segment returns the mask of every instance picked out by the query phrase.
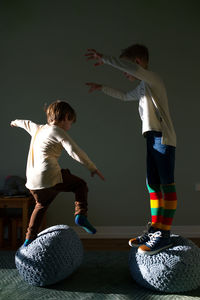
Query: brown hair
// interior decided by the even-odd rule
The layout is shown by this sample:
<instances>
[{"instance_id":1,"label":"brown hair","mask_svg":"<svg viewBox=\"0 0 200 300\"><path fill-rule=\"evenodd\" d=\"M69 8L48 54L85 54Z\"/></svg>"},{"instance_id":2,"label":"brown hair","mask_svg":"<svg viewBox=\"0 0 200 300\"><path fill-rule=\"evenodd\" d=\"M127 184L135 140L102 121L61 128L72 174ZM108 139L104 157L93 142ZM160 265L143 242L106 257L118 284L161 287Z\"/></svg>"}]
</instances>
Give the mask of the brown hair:
<instances>
[{"instance_id":1,"label":"brown hair","mask_svg":"<svg viewBox=\"0 0 200 300\"><path fill-rule=\"evenodd\" d=\"M50 123L56 123L65 120L66 114L68 115L68 120L73 120L73 122L76 122L76 113L74 110L67 102L59 100L56 100L56 101L50 104L45 110L47 117L47 121L50 125Z\"/></svg>"},{"instance_id":2,"label":"brown hair","mask_svg":"<svg viewBox=\"0 0 200 300\"><path fill-rule=\"evenodd\" d=\"M132 60L136 59L137 58L144 59L147 63L149 59L149 55L148 48L146 46L138 44L133 44L135 45L132 45L127 48L123 49L121 53L120 58L128 58Z\"/></svg>"}]
</instances>

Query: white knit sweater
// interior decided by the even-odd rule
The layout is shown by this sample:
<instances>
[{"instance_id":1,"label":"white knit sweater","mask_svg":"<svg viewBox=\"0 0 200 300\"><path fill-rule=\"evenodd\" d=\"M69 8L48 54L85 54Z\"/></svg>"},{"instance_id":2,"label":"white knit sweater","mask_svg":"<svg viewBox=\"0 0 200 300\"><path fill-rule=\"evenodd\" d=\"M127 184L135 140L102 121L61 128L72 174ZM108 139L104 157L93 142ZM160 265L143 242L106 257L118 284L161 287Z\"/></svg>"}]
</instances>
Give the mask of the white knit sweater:
<instances>
[{"instance_id":1,"label":"white knit sweater","mask_svg":"<svg viewBox=\"0 0 200 300\"><path fill-rule=\"evenodd\" d=\"M147 70L136 64L124 59L120 59L110 56L103 56L103 62L116 68L124 72L126 72L132 75L139 80L140 80L140 84L133 90L127 93L122 91L105 86L104 85L102 91L107 95L126 101L139 100L139 112L142 122L142 133L145 134L145 132L154 130L162 132L162 143L167 145L176 146L176 136L172 121L170 115L168 104L168 100L166 90L163 82L159 76L153 72Z\"/></svg>"},{"instance_id":2,"label":"white knit sweater","mask_svg":"<svg viewBox=\"0 0 200 300\"><path fill-rule=\"evenodd\" d=\"M90 171L95 171L96 167L92 161L88 157L85 152L83 152L63 129L55 125L38 125L31 121L27 120L16 120L12 122L16 127L20 127L26 130L32 137L28 156L26 172L27 179L26 186L28 189L33 190L42 189L50 187L62 182L61 169L58 160L60 156L63 149L65 149L70 156L74 159L80 163L85 165Z\"/></svg>"}]
</instances>

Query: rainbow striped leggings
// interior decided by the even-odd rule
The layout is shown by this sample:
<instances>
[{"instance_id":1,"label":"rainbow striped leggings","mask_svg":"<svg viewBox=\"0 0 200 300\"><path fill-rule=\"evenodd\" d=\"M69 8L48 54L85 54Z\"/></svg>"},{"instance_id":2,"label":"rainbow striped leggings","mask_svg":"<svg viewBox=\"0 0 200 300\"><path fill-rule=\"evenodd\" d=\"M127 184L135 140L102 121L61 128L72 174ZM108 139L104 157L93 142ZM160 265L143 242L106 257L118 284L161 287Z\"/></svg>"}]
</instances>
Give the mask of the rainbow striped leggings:
<instances>
[{"instance_id":1,"label":"rainbow striped leggings","mask_svg":"<svg viewBox=\"0 0 200 300\"><path fill-rule=\"evenodd\" d=\"M150 196L151 216L152 225L157 228L165 230L170 230L171 226L177 206L177 202L176 189L174 180L175 158L175 147L168 145L161 144L162 132L150 131L146 133L147 149L147 185Z\"/></svg>"}]
</instances>

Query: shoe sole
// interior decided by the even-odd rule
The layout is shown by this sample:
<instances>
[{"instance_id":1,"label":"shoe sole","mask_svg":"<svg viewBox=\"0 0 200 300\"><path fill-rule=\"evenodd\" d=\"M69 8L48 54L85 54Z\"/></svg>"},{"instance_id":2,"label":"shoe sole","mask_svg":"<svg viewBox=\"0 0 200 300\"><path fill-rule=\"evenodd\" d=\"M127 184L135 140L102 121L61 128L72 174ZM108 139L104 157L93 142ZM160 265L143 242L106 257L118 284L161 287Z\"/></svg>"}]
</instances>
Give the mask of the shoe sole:
<instances>
[{"instance_id":1,"label":"shoe sole","mask_svg":"<svg viewBox=\"0 0 200 300\"><path fill-rule=\"evenodd\" d=\"M83 228L81 229L84 229L87 233L92 234L96 234L97 230L96 229L93 231L90 230L86 227L78 225L81 227Z\"/></svg>"},{"instance_id":2,"label":"shoe sole","mask_svg":"<svg viewBox=\"0 0 200 300\"><path fill-rule=\"evenodd\" d=\"M129 246L133 248L138 248L142 245L140 245L131 244L131 242L128 242Z\"/></svg>"},{"instance_id":3,"label":"shoe sole","mask_svg":"<svg viewBox=\"0 0 200 300\"><path fill-rule=\"evenodd\" d=\"M146 243L146 242L139 244L133 244L132 245L131 240L129 240L128 243L130 247L138 248Z\"/></svg>"},{"instance_id":4,"label":"shoe sole","mask_svg":"<svg viewBox=\"0 0 200 300\"><path fill-rule=\"evenodd\" d=\"M148 255L153 255L165 249L169 248L174 244L170 244L168 245L163 247L159 249L152 251L145 251L141 249L138 249L138 253Z\"/></svg>"},{"instance_id":5,"label":"shoe sole","mask_svg":"<svg viewBox=\"0 0 200 300\"><path fill-rule=\"evenodd\" d=\"M128 243L130 247L137 248L138 248L144 244L138 244L138 245L136 244L132 244L130 240Z\"/></svg>"}]
</instances>

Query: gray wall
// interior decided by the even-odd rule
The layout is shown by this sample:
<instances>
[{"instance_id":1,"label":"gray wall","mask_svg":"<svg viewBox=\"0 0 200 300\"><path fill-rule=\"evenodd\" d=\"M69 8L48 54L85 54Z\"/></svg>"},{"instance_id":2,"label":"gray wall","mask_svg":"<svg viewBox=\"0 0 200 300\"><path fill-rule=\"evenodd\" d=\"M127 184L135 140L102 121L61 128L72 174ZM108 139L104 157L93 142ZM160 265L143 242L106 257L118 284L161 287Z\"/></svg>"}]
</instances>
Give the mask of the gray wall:
<instances>
[{"instance_id":1,"label":"gray wall","mask_svg":"<svg viewBox=\"0 0 200 300\"><path fill-rule=\"evenodd\" d=\"M149 201L145 186L145 141L141 134L141 124L138 114L137 102L124 103L100 93L89 94L84 82L91 81L98 82L128 90L132 88L131 83L126 80L120 72L108 66L94 68L91 62L86 62L84 54L89 47L96 48L100 52L118 56L121 49L135 42L144 43L149 47L151 59L151 69L159 73L165 81L168 92L170 108L178 139L176 173L177 189L179 202L174 225L199 225L200 193L195 191L195 183L200 182L199 155L200 146L199 137L199 62L200 44L199 37L200 21L198 11L198 1L169 1L147 0L140 1L130 0L118 1L114 0L92 1L69 1L65 0L45 1L6 1L0 10L1 29L1 84L0 95L1 117L1 157L0 182L2 187L7 175L17 175L25 177L26 160L30 138L24 130L9 127L9 122L16 118L30 119L36 122L45 123L43 108L45 102L50 103L58 98L68 100L78 113L78 121L69 132L71 136L96 164L106 178L105 183L98 178L91 178L88 170L69 157L67 153L63 153L60 162L62 166L70 168L72 172L85 179L89 187L89 218L97 226L120 226L143 225L149 218ZM62 223L73 224L74 195L70 193L59 195L48 211L48 224Z\"/></svg>"}]
</instances>

